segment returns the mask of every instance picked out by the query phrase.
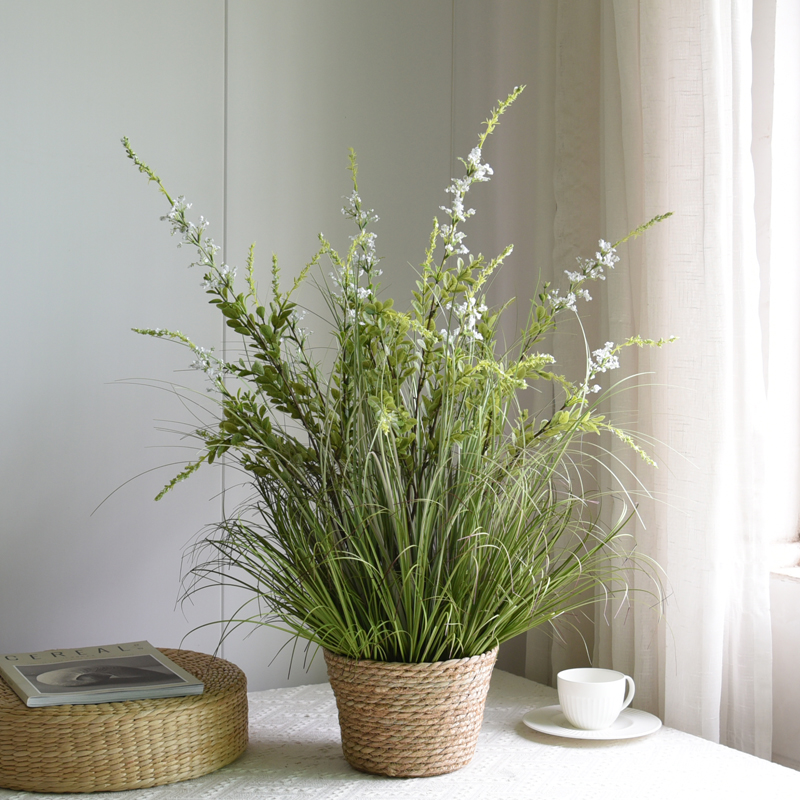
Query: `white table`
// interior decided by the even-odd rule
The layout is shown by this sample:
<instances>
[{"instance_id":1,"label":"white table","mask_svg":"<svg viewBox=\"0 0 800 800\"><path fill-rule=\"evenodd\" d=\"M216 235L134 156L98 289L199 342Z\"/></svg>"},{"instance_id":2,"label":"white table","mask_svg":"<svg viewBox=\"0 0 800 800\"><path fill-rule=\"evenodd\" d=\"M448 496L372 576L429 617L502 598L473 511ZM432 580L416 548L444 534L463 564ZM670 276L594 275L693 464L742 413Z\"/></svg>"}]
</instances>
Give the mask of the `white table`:
<instances>
[{"instance_id":1,"label":"white table","mask_svg":"<svg viewBox=\"0 0 800 800\"><path fill-rule=\"evenodd\" d=\"M616 742L561 739L531 730L522 723L522 716L533 708L557 703L555 690L497 670L493 676L483 726L475 758L469 766L451 775L414 779L390 779L355 772L342 758L335 702L328 684L251 693L250 698L251 743L240 760L215 773L183 783L126 792L64 796L71 798L134 800L396 800L402 798L450 800L625 800L748 798L797 798L800 793L800 773L666 727L647 737ZM53 799L53 795L0 790L0 800Z\"/></svg>"}]
</instances>

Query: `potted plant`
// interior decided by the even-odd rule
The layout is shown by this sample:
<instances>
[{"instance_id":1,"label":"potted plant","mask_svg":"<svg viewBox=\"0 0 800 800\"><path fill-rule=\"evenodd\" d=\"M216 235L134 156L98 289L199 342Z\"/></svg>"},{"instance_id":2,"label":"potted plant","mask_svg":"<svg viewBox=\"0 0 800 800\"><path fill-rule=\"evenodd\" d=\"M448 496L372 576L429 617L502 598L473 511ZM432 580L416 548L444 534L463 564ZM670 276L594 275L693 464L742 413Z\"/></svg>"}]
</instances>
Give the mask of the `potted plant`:
<instances>
[{"instance_id":1,"label":"potted plant","mask_svg":"<svg viewBox=\"0 0 800 800\"><path fill-rule=\"evenodd\" d=\"M195 561L190 573L196 581L243 586L257 602L256 612L241 619L276 626L323 649L339 706L345 756L358 769L386 774L425 775L457 770L472 758L498 644L592 602L592 589L602 583L606 591L627 588L625 571L614 567L627 510L610 526L602 524L598 512L603 496L582 479L589 467L581 452L587 439L610 431L647 459L631 437L601 414L600 374L617 366L621 348L665 343L637 337L587 352L585 371L575 379L557 373L543 345L562 315L575 314L587 282L602 278L618 259L614 248L662 218L653 219L613 245L602 241L595 257L580 261L561 294L545 284L513 349L502 353L495 338L502 310L486 307L485 283L511 252L510 246L492 260L469 255L461 226L474 212L465 205L469 190L493 174L483 159L484 142L522 90L519 86L493 110L475 147L463 162L465 174L451 183L444 221L435 220L408 309L402 310L381 294L372 212L364 208L358 189L356 160L351 151L352 192L343 210L357 231L343 254L322 238L319 250L286 292L280 285L277 261L273 258L271 292L265 300L257 289L252 247L240 289L233 269L220 261L202 216L196 225L182 196L174 199L124 138L126 153L170 202L165 219L184 244L195 248L209 298L241 340L240 358L222 360L175 330L137 329L141 334L176 341L190 348L215 388L219 412L211 425L198 427L199 454L161 493L222 456L245 473L253 494L202 539L206 555ZM323 366L313 356L295 297L299 284L314 279L329 311L334 354ZM534 411L527 388L536 382L553 384L560 399L556 408Z\"/></svg>"}]
</instances>

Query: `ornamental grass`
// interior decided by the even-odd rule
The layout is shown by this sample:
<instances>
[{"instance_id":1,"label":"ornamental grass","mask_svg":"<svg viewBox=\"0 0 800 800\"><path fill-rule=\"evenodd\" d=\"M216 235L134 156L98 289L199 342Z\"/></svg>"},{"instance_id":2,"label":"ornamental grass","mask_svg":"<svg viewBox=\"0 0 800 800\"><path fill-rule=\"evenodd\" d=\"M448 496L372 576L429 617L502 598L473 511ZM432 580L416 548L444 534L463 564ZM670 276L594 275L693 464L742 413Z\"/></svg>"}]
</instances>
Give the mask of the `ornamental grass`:
<instances>
[{"instance_id":1,"label":"ornamental grass","mask_svg":"<svg viewBox=\"0 0 800 800\"><path fill-rule=\"evenodd\" d=\"M594 257L580 260L559 291L544 283L513 348L501 349L497 336L503 308L487 307L486 283L512 252L510 246L492 260L468 253L462 228L474 211L465 204L470 189L493 175L482 154L486 140L523 87L518 87L490 113L475 147L462 162L465 174L451 183L442 221L435 219L413 291L404 311L381 293L373 211L366 211L359 193L355 155L351 151L352 192L343 211L356 229L346 251L338 251L321 236L317 252L287 290L281 286L277 260L273 256L270 292L258 291L252 246L240 283L235 269L222 262L203 217L193 223L184 197L173 199L157 176L122 139L128 156L166 198L171 231L196 251L208 298L242 342L235 358L220 358L176 330L137 329L138 333L186 345L212 384L217 413L209 424L193 428L199 454L169 483L159 497L204 465L220 461L241 471L250 490L244 502L201 535L186 574L186 595L208 585L232 585L246 590L248 601L227 623L267 624L345 657L400 662L428 662L480 655L518 634L594 603L598 590L606 596L628 591L632 569L654 569L650 562L632 559L625 532L634 486L618 490L618 515L610 524L602 512L611 495L595 489L598 470L609 470L600 434L612 434L649 460L630 432L614 425L601 411L604 399L619 386L600 389L599 375L618 366L620 351L629 346L661 346L666 340L631 339L586 351L585 370L575 378L560 374L548 349L560 318L577 315L589 282L602 279L617 260L616 247L664 218L654 218L614 244L602 241ZM295 294L304 281L316 287L328 308L332 354L322 363L315 357ZM534 409L537 385L552 385L557 400L543 409Z\"/></svg>"}]
</instances>

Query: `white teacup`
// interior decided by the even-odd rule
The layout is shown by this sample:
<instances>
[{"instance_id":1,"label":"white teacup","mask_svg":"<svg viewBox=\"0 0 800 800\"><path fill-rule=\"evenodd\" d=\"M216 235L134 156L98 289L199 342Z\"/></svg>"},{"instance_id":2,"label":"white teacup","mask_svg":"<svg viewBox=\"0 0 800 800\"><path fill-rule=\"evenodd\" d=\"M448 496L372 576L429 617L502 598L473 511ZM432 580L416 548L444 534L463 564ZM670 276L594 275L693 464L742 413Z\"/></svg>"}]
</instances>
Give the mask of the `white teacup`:
<instances>
[{"instance_id":1,"label":"white teacup","mask_svg":"<svg viewBox=\"0 0 800 800\"><path fill-rule=\"evenodd\" d=\"M587 730L600 730L608 728L615 722L621 711L631 703L635 692L635 685L632 678L618 671L595 668L578 668L560 671L557 677L558 695L562 711L567 719L574 727ZM629 689L626 697L626 683Z\"/></svg>"}]
</instances>

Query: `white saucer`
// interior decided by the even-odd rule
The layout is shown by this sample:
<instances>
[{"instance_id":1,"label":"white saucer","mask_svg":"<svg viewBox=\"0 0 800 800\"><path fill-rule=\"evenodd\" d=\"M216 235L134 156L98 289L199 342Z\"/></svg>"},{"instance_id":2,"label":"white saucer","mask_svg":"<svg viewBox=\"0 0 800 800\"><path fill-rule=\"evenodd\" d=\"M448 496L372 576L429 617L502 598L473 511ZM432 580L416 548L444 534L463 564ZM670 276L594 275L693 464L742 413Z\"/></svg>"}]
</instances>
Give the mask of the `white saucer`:
<instances>
[{"instance_id":1,"label":"white saucer","mask_svg":"<svg viewBox=\"0 0 800 800\"><path fill-rule=\"evenodd\" d=\"M559 705L553 705L532 710L523 717L523 722L532 729L556 736L592 740L609 740L633 738L656 732L663 725L658 717L643 711L630 708L624 709L611 727L601 730L585 730L576 728L568 722Z\"/></svg>"}]
</instances>

